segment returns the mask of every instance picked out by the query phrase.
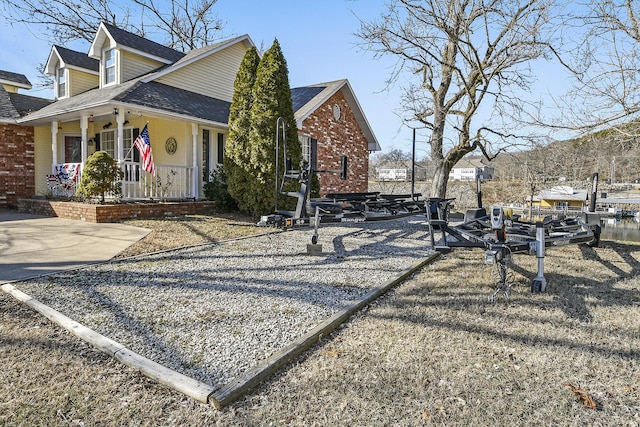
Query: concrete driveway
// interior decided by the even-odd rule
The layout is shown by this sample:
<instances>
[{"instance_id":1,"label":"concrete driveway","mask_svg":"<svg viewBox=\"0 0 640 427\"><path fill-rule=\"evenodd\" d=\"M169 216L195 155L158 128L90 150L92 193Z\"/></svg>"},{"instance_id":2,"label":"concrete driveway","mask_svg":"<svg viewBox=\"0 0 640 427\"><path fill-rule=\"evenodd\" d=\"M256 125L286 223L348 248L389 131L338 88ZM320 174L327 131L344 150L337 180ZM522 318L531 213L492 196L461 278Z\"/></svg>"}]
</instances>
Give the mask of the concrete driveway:
<instances>
[{"instance_id":1,"label":"concrete driveway","mask_svg":"<svg viewBox=\"0 0 640 427\"><path fill-rule=\"evenodd\" d=\"M12 281L25 279L58 271L70 269L93 263L107 261L148 234L151 230L118 224L98 224L52 217L46 217L0 209L0 284Z\"/></svg>"}]
</instances>

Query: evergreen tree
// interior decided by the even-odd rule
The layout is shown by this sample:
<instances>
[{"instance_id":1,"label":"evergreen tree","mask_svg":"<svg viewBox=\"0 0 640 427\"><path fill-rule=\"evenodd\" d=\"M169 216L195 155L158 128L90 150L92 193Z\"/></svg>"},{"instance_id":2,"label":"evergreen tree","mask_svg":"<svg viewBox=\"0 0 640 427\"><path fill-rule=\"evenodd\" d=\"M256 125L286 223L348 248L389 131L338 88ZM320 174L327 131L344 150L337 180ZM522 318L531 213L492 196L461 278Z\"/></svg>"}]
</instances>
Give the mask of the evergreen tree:
<instances>
[{"instance_id":1,"label":"evergreen tree","mask_svg":"<svg viewBox=\"0 0 640 427\"><path fill-rule=\"evenodd\" d=\"M286 128L287 157L292 157L294 168L300 163L301 152L297 132L288 77L288 68L279 43L276 39L270 49L265 52L258 66L256 79L253 89L253 104L251 110L251 126L249 135L250 163L253 170L253 179L248 184L248 192L252 199L250 211L255 215L265 214L273 211L275 198L275 158L276 124L279 117L283 117Z\"/></svg>"},{"instance_id":2,"label":"evergreen tree","mask_svg":"<svg viewBox=\"0 0 640 427\"><path fill-rule=\"evenodd\" d=\"M100 197L100 203L104 203L105 199L105 195L109 193L117 197L121 195L122 190L121 183L124 173L119 167L117 162L106 151L97 151L88 157L82 172L81 182L76 192L78 196L91 198L92 197Z\"/></svg>"},{"instance_id":3,"label":"evergreen tree","mask_svg":"<svg viewBox=\"0 0 640 427\"><path fill-rule=\"evenodd\" d=\"M228 120L229 132L225 147L225 157L224 162L227 178L228 192L235 200L240 210L245 211L251 211L247 184L251 179L251 170L249 144L249 133L251 125L251 109L253 102L253 89L256 79L256 73L260 59L256 48L252 47L245 54L235 79L233 100L230 109L229 122Z\"/></svg>"}]
</instances>

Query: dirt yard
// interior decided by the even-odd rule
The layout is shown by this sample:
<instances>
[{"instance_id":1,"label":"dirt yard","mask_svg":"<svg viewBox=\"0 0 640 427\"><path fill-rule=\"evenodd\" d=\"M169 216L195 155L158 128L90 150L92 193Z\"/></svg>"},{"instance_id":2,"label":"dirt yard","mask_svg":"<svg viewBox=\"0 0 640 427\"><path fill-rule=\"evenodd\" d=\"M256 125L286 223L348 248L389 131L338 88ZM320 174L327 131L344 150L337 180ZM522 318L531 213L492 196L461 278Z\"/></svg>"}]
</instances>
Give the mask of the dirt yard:
<instances>
[{"instance_id":1,"label":"dirt yard","mask_svg":"<svg viewBox=\"0 0 640 427\"><path fill-rule=\"evenodd\" d=\"M99 353L8 296L0 292L0 425L106 426L117 425L234 425L341 426L345 425L398 426L429 425L574 425L639 426L640 418L640 245L605 242L598 248L571 246L547 251L546 263L547 293L531 295L528 282L535 274L535 257L514 256L511 301L499 296L494 304L487 301L493 290L492 268L483 264L484 252L461 250L444 256L365 310L245 397L221 412L167 389ZM226 218L189 218L127 223L155 230L127 251L128 255L193 243L200 243L258 231L246 222Z\"/></svg>"}]
</instances>

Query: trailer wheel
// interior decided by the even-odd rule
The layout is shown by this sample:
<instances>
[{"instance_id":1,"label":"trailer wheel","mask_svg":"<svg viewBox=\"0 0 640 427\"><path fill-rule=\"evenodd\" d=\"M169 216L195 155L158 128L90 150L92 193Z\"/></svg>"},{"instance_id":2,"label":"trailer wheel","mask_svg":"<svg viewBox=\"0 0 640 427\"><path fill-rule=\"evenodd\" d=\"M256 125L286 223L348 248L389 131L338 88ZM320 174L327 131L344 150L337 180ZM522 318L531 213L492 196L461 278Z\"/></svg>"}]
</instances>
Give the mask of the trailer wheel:
<instances>
[{"instance_id":1,"label":"trailer wheel","mask_svg":"<svg viewBox=\"0 0 640 427\"><path fill-rule=\"evenodd\" d=\"M599 247L599 245L601 234L601 226L597 225L596 224L594 231L594 239L586 244L590 247Z\"/></svg>"}]
</instances>

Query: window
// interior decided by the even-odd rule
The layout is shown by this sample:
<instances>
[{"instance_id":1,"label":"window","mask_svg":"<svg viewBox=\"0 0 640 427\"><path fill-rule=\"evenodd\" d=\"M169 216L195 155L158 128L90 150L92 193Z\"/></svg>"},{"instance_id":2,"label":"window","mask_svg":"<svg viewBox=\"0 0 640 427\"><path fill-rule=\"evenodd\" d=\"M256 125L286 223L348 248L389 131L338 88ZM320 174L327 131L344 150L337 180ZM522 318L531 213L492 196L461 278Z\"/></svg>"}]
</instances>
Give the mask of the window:
<instances>
[{"instance_id":1,"label":"window","mask_svg":"<svg viewBox=\"0 0 640 427\"><path fill-rule=\"evenodd\" d=\"M100 146L101 150L107 152L112 158L117 159L115 151L115 131L113 130L101 131Z\"/></svg>"},{"instance_id":2,"label":"window","mask_svg":"<svg viewBox=\"0 0 640 427\"><path fill-rule=\"evenodd\" d=\"M66 97L66 76L65 69L63 68L58 68L56 71L56 76L57 90L58 98L61 98Z\"/></svg>"},{"instance_id":3,"label":"window","mask_svg":"<svg viewBox=\"0 0 640 427\"><path fill-rule=\"evenodd\" d=\"M317 170L317 140L308 136L302 135L298 135L299 142L301 149L302 156L302 160L310 164L312 170Z\"/></svg>"},{"instance_id":4,"label":"window","mask_svg":"<svg viewBox=\"0 0 640 427\"><path fill-rule=\"evenodd\" d=\"M72 136L64 135L64 151L65 149L64 158L64 163L78 163L82 162L82 140L80 136Z\"/></svg>"},{"instance_id":5,"label":"window","mask_svg":"<svg viewBox=\"0 0 640 427\"><path fill-rule=\"evenodd\" d=\"M134 162L139 161L139 157L137 160L135 154L137 150L133 145L133 128L124 128L123 131L123 145L125 160L126 161Z\"/></svg>"},{"instance_id":6,"label":"window","mask_svg":"<svg viewBox=\"0 0 640 427\"><path fill-rule=\"evenodd\" d=\"M203 129L202 134L202 141L203 145L202 160L203 165L202 169L203 173L203 182L209 182L210 178L210 131L207 129Z\"/></svg>"},{"instance_id":7,"label":"window","mask_svg":"<svg viewBox=\"0 0 640 427\"><path fill-rule=\"evenodd\" d=\"M310 162L311 152L311 139L309 136L299 135L299 142L301 149L302 155L302 159L307 162Z\"/></svg>"},{"instance_id":8,"label":"window","mask_svg":"<svg viewBox=\"0 0 640 427\"><path fill-rule=\"evenodd\" d=\"M218 133L217 136L217 163L219 164L223 164L224 158L224 143L225 139L223 133Z\"/></svg>"},{"instance_id":9,"label":"window","mask_svg":"<svg viewBox=\"0 0 640 427\"><path fill-rule=\"evenodd\" d=\"M115 49L109 49L104 52L103 64L104 78L104 85L116 83L116 54Z\"/></svg>"}]
</instances>

